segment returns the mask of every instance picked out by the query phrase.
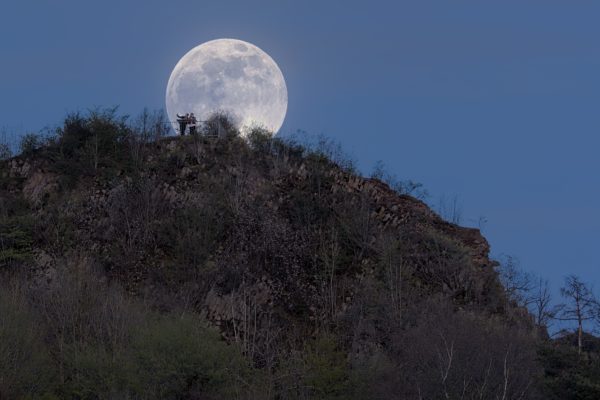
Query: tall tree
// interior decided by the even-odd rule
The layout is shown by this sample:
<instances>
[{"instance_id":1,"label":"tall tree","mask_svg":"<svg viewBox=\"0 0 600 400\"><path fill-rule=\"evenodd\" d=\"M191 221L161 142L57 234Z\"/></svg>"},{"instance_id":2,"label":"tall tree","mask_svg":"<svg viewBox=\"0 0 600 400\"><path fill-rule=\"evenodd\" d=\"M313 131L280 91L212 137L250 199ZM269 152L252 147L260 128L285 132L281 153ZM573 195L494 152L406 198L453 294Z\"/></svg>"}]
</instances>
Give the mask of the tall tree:
<instances>
[{"instance_id":1,"label":"tall tree","mask_svg":"<svg viewBox=\"0 0 600 400\"><path fill-rule=\"evenodd\" d=\"M575 321L577 324L578 346L578 353L580 354L582 349L583 333L583 326L584 322L595 318L595 312L598 306L598 302L595 297L592 288L584 282L582 282L578 276L570 275L565 278L565 286L561 288L561 295L567 300L566 304L562 305L558 319L564 321Z\"/></svg>"},{"instance_id":2,"label":"tall tree","mask_svg":"<svg viewBox=\"0 0 600 400\"><path fill-rule=\"evenodd\" d=\"M515 256L506 255L500 260L499 277L504 288L507 298L513 301L519 306L526 307L530 305L534 300L532 295L535 288L535 281L533 276L522 269L518 260Z\"/></svg>"},{"instance_id":3,"label":"tall tree","mask_svg":"<svg viewBox=\"0 0 600 400\"><path fill-rule=\"evenodd\" d=\"M534 315L537 326L542 326L548 328L552 321L560 311L560 306L553 305L551 291L548 280L538 277L530 297L531 301L529 305L530 312Z\"/></svg>"}]
</instances>

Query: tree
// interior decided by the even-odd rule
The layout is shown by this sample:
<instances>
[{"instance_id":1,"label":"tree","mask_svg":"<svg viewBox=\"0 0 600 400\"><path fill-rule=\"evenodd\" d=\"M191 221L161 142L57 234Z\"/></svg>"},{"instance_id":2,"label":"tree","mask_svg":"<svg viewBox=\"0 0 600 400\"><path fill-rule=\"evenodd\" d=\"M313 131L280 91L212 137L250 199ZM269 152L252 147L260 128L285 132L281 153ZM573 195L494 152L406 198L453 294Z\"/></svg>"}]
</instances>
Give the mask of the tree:
<instances>
[{"instance_id":1,"label":"tree","mask_svg":"<svg viewBox=\"0 0 600 400\"><path fill-rule=\"evenodd\" d=\"M21 154L28 155L32 154L36 150L42 145L42 141L40 136L34 133L27 133L22 137L20 142L19 147Z\"/></svg>"},{"instance_id":2,"label":"tree","mask_svg":"<svg viewBox=\"0 0 600 400\"><path fill-rule=\"evenodd\" d=\"M10 146L6 143L0 143L0 161L6 160L12 157L12 152Z\"/></svg>"},{"instance_id":3,"label":"tree","mask_svg":"<svg viewBox=\"0 0 600 400\"><path fill-rule=\"evenodd\" d=\"M151 112L145 107L142 112L129 125L129 133L126 137L127 146L130 152L131 162L135 169L141 169L145 164L145 159L148 149L148 143L159 140L169 134L170 124L163 110L160 110Z\"/></svg>"},{"instance_id":4,"label":"tree","mask_svg":"<svg viewBox=\"0 0 600 400\"><path fill-rule=\"evenodd\" d=\"M496 321L491 321L468 312L455 312L451 303L441 298L431 298L406 310L406 320L412 320L413 326L394 331L391 335L389 356L395 376L386 376L374 390L385 390L378 398L423 399L505 399L536 399L534 380L539 371L536 359L535 345L536 340L527 329Z\"/></svg>"},{"instance_id":5,"label":"tree","mask_svg":"<svg viewBox=\"0 0 600 400\"><path fill-rule=\"evenodd\" d=\"M12 282L8 285L3 282L0 286L0 399L19 398L39 398L54 379L54 369L44 343L44 333L41 329L35 314L28 303L24 287L20 282ZM3 281L7 275L2 275Z\"/></svg>"},{"instance_id":6,"label":"tree","mask_svg":"<svg viewBox=\"0 0 600 400\"><path fill-rule=\"evenodd\" d=\"M583 325L585 321L594 320L598 303L590 286L580 280L578 276L574 275L570 275L565 278L565 286L561 288L561 295L567 299L568 303L561 305L561 310L558 319L564 321L577 321L578 347L578 353L581 354L583 333Z\"/></svg>"},{"instance_id":7,"label":"tree","mask_svg":"<svg viewBox=\"0 0 600 400\"><path fill-rule=\"evenodd\" d=\"M501 261L499 272L499 276L507 297L510 301L514 301L518 306L527 308L534 317L536 325L547 328L552 321L559 313L561 306L553 304L551 291L548 280L525 271L520 267L519 262L514 256L504 256Z\"/></svg>"},{"instance_id":8,"label":"tree","mask_svg":"<svg viewBox=\"0 0 600 400\"><path fill-rule=\"evenodd\" d=\"M548 280L541 277L539 277L535 284L530 297L529 309L534 316L536 324L540 326L548 327L553 319L556 317L560 310L560 306L553 305L551 292Z\"/></svg>"},{"instance_id":9,"label":"tree","mask_svg":"<svg viewBox=\"0 0 600 400\"><path fill-rule=\"evenodd\" d=\"M381 266L383 274L383 280L385 281L387 290L389 293L389 301L392 309L400 319L402 315L402 296L403 276L406 272L404 270L407 263L399 249L399 243L397 239L388 233L387 235L382 235L378 241L378 249L379 262Z\"/></svg>"},{"instance_id":10,"label":"tree","mask_svg":"<svg viewBox=\"0 0 600 400\"><path fill-rule=\"evenodd\" d=\"M237 124L234 117L226 112L222 111L217 111L208 117L204 124L202 131L202 135L222 138L234 137L239 136L239 129L237 128Z\"/></svg>"},{"instance_id":11,"label":"tree","mask_svg":"<svg viewBox=\"0 0 600 400\"><path fill-rule=\"evenodd\" d=\"M519 306L527 306L533 302L531 294L535 287L534 280L531 275L523 270L520 266L518 259L513 256L508 255L503 257L500 263L499 274L500 280L503 286L508 299L514 301Z\"/></svg>"}]
</instances>

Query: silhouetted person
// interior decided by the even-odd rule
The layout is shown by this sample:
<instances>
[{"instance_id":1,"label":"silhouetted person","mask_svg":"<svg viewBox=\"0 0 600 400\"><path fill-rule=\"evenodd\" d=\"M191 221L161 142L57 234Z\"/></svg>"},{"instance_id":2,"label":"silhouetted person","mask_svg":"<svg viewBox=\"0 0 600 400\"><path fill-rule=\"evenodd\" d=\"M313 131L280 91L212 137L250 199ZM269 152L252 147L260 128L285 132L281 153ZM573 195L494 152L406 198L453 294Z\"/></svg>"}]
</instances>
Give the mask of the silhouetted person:
<instances>
[{"instance_id":1,"label":"silhouetted person","mask_svg":"<svg viewBox=\"0 0 600 400\"><path fill-rule=\"evenodd\" d=\"M189 122L189 134L191 135L195 135L196 133L196 126L197 120L193 113L191 113L189 117L188 124Z\"/></svg>"},{"instance_id":2,"label":"silhouetted person","mask_svg":"<svg viewBox=\"0 0 600 400\"><path fill-rule=\"evenodd\" d=\"M177 114L177 122L179 123L180 135L185 135L185 130L187 126L189 119L189 114L185 113L187 114L183 115Z\"/></svg>"}]
</instances>

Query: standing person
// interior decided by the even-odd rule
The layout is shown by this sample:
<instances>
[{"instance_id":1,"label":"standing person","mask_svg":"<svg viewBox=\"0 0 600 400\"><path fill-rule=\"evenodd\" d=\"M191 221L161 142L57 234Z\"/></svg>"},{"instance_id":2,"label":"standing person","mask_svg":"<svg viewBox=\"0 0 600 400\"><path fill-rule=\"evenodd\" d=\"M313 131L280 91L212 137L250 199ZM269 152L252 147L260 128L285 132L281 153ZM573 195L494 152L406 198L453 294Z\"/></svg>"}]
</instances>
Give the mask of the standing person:
<instances>
[{"instance_id":1,"label":"standing person","mask_svg":"<svg viewBox=\"0 0 600 400\"><path fill-rule=\"evenodd\" d=\"M189 114L186 113L185 115L176 114L177 116L177 122L179 123L179 127L180 135L185 135L186 126L187 126L189 119Z\"/></svg>"},{"instance_id":2,"label":"standing person","mask_svg":"<svg viewBox=\"0 0 600 400\"><path fill-rule=\"evenodd\" d=\"M196 133L196 126L197 120L193 113L191 113L189 117L189 131L190 135L195 135Z\"/></svg>"}]
</instances>

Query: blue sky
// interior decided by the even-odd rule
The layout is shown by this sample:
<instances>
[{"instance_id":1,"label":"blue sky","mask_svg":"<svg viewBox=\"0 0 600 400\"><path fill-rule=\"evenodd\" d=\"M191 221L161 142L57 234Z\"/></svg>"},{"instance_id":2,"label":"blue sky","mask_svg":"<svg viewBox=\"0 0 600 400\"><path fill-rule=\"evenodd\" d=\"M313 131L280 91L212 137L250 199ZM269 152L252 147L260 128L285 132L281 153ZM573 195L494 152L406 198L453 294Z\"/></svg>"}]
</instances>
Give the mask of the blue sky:
<instances>
[{"instance_id":1,"label":"blue sky","mask_svg":"<svg viewBox=\"0 0 600 400\"><path fill-rule=\"evenodd\" d=\"M290 133L299 129L337 139L355 159L366 174L379 159L398 177L422 182L431 194L431 204L441 195L460 198L465 224L473 224L482 216L489 220L483 229L495 255L506 253L520 258L523 267L549 278L557 288L566 274L573 273L600 286L600 261L596 255L600 240L600 129L600 3L593 1L394 1L151 1L78 1L20 0L0 5L0 128L14 132L34 131L60 122L67 112L98 106L119 105L122 113L137 114L143 107L164 108L164 93L171 69L188 50L205 41L226 36L255 43L275 59L286 77L289 97L288 114L281 132Z\"/></svg>"}]
</instances>

